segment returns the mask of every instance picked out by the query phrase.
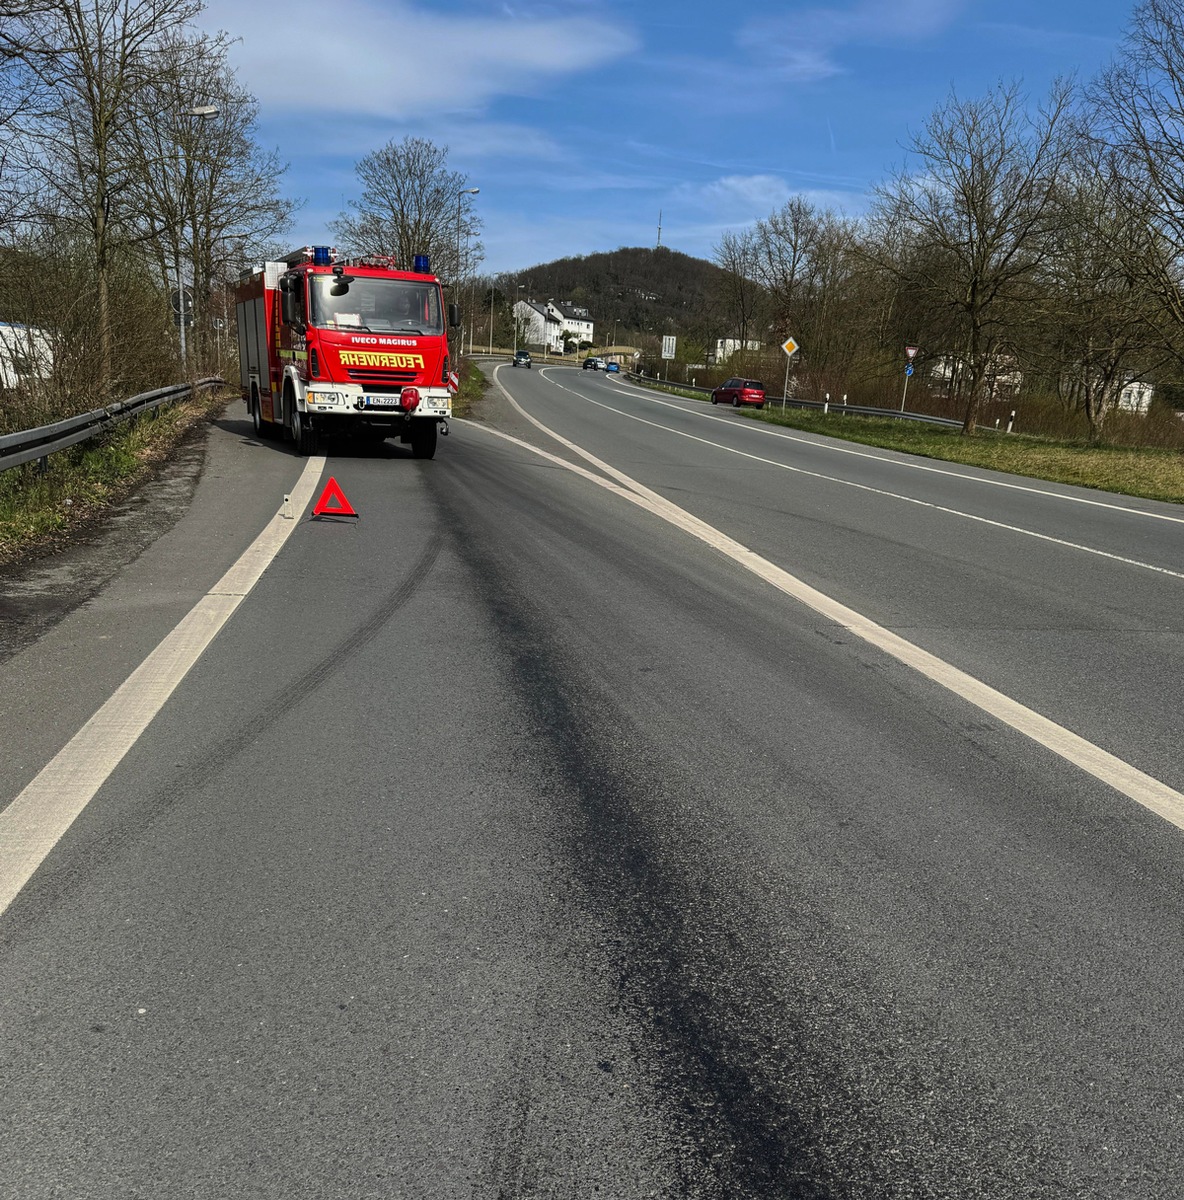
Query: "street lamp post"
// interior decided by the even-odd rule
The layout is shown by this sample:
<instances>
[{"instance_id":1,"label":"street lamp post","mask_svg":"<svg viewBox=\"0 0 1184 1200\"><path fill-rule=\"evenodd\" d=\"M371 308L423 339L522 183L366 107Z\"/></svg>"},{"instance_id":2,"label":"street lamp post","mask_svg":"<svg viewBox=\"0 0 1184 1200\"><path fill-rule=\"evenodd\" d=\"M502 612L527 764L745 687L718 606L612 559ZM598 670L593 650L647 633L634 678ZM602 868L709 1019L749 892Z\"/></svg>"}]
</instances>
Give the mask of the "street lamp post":
<instances>
[{"instance_id":1,"label":"street lamp post","mask_svg":"<svg viewBox=\"0 0 1184 1200\"><path fill-rule=\"evenodd\" d=\"M476 187L458 190L457 197L456 254L457 260L455 279L457 303L461 303L461 289L460 284L462 273L461 242L461 224L463 201L464 195L477 195L481 190ZM460 330L458 359L463 354L464 340L464 327L462 322Z\"/></svg>"}]
</instances>

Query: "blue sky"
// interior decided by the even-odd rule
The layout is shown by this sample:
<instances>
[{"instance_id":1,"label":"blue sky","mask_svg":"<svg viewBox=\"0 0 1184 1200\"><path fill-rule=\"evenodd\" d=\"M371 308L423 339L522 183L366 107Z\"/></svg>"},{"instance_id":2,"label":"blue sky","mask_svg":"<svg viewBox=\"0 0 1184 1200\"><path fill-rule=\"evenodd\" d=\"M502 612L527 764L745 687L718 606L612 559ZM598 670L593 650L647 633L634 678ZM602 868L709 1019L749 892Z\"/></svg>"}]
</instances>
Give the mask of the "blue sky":
<instances>
[{"instance_id":1,"label":"blue sky","mask_svg":"<svg viewBox=\"0 0 1184 1200\"><path fill-rule=\"evenodd\" d=\"M355 162L392 138L416 135L449 147L449 164L478 186L486 271L510 272L562 256L655 243L660 212L663 245L708 259L724 230L743 228L798 193L856 216L865 209L871 188L906 161L903 145L954 87L961 96L978 96L1000 80L1021 79L1035 100L1058 74L1088 78L1114 54L1131 14L1126 0L835 0L830 4L747 0L742 5L688 0L510 0L210 0L200 25L237 37L231 56L243 83L261 102L260 141L291 163L283 191L306 201L288 239L293 245L324 241L331 222L357 194Z\"/></svg>"}]
</instances>

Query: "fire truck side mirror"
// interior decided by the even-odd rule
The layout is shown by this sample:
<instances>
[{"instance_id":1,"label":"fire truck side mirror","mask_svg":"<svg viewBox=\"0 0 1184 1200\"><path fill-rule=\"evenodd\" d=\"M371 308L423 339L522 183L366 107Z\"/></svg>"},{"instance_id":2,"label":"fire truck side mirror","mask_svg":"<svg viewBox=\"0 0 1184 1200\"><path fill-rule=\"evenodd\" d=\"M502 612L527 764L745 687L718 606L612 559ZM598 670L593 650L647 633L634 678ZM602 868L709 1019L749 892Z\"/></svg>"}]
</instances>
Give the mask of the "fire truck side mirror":
<instances>
[{"instance_id":1,"label":"fire truck side mirror","mask_svg":"<svg viewBox=\"0 0 1184 1200\"><path fill-rule=\"evenodd\" d=\"M284 323L302 334L305 328L302 314L299 309L300 293L295 286L295 280L288 276L281 276L279 283L281 294L281 313Z\"/></svg>"},{"instance_id":2,"label":"fire truck side mirror","mask_svg":"<svg viewBox=\"0 0 1184 1200\"><path fill-rule=\"evenodd\" d=\"M450 327L457 328L461 323L460 310L458 304L453 303L448 305L448 318Z\"/></svg>"}]
</instances>

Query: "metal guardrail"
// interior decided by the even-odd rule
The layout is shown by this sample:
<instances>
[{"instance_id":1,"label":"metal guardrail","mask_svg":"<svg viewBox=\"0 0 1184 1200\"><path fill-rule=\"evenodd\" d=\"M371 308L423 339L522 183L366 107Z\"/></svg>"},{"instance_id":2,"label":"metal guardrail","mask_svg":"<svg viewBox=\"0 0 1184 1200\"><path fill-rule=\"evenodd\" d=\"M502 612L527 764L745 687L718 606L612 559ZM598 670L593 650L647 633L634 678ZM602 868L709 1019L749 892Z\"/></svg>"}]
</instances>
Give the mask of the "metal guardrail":
<instances>
[{"instance_id":1,"label":"metal guardrail","mask_svg":"<svg viewBox=\"0 0 1184 1200\"><path fill-rule=\"evenodd\" d=\"M0 436L0 472L36 460L46 460L49 456L95 436L112 426L168 403L187 397L197 390L223 386L225 381L219 377L211 377L199 381L158 389L35 429Z\"/></svg>"},{"instance_id":2,"label":"metal guardrail","mask_svg":"<svg viewBox=\"0 0 1184 1200\"><path fill-rule=\"evenodd\" d=\"M920 413L851 405L841 403L808 401L794 398L773 396L766 393L766 407L788 407L838 413L908 420L956 428L961 428L963 424L961 420ZM652 376L639 375L628 371L627 377L639 383L678 392L692 392L707 396L715 389L683 384L671 383Z\"/></svg>"}]
</instances>

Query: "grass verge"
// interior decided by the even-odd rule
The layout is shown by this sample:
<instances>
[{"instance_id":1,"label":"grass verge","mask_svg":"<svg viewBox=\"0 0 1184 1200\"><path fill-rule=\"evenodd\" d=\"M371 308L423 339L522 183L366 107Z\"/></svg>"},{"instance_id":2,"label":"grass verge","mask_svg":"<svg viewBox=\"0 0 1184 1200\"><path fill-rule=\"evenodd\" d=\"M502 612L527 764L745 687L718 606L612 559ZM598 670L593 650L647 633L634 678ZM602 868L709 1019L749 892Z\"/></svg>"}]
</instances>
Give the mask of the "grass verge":
<instances>
[{"instance_id":1,"label":"grass verge","mask_svg":"<svg viewBox=\"0 0 1184 1200\"><path fill-rule=\"evenodd\" d=\"M181 442L223 412L232 397L231 392L210 393L157 409L155 418L148 413L71 449L51 456L47 473L40 474L36 461L0 474L0 567L34 555L50 553L66 543L72 535L94 523L110 505L117 503L158 472Z\"/></svg>"},{"instance_id":2,"label":"grass verge","mask_svg":"<svg viewBox=\"0 0 1184 1200\"><path fill-rule=\"evenodd\" d=\"M483 398L488 382L482 371L470 358L461 359L461 364L459 372L460 384L458 391L453 396L452 411L453 417L464 418L472 416L473 406Z\"/></svg>"},{"instance_id":3,"label":"grass verge","mask_svg":"<svg viewBox=\"0 0 1184 1200\"><path fill-rule=\"evenodd\" d=\"M845 414L836 406L826 415L816 410L781 409L770 405L760 412L745 409L745 415L775 425L915 455L1059 483L1086 487L1145 499L1184 504L1184 456L1175 450L1093 445L984 430L974 436L964 437L959 430L910 421ZM706 397L663 386L665 391L708 402ZM648 380L633 380L648 385Z\"/></svg>"},{"instance_id":4,"label":"grass verge","mask_svg":"<svg viewBox=\"0 0 1184 1200\"><path fill-rule=\"evenodd\" d=\"M802 410L767 408L755 417L773 424L939 460L1136 497L1184 504L1184 456L1173 450L1104 446L985 431L966 438L959 430L885 418L875 418Z\"/></svg>"}]
</instances>

